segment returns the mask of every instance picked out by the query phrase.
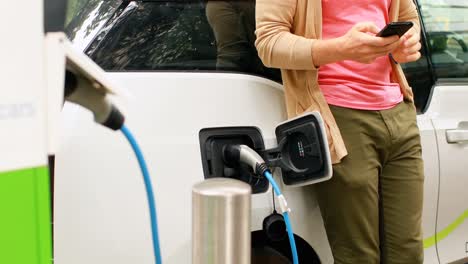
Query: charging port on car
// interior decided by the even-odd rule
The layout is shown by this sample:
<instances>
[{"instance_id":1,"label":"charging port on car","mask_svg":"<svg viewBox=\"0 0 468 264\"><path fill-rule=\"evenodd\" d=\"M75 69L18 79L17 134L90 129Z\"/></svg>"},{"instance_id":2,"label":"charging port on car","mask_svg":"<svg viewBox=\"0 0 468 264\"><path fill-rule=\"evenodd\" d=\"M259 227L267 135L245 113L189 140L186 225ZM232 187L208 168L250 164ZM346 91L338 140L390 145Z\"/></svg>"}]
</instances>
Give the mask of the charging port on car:
<instances>
[{"instance_id":1,"label":"charging port on car","mask_svg":"<svg viewBox=\"0 0 468 264\"><path fill-rule=\"evenodd\" d=\"M237 179L245 182L251 185L253 193L262 193L267 191L269 184L266 178L257 176L247 165L232 165L225 162L222 155L224 147L228 145L246 145L259 152L264 151L264 144L262 136L258 128L254 127L223 127L221 128L208 128L202 129L199 133L200 145L203 168L205 179L217 177L223 177Z\"/></svg>"}]
</instances>

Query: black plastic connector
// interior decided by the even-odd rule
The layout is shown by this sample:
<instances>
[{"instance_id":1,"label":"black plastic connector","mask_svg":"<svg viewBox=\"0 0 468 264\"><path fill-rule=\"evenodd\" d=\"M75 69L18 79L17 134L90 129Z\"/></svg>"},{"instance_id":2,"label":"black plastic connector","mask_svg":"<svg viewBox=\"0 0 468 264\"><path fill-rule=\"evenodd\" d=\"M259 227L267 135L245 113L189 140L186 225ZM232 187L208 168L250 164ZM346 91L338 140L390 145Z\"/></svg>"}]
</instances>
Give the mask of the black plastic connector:
<instances>
[{"instance_id":1,"label":"black plastic connector","mask_svg":"<svg viewBox=\"0 0 468 264\"><path fill-rule=\"evenodd\" d=\"M111 112L108 117L102 124L102 125L111 129L115 131L119 130L123 126L125 119L125 118L122 113L118 110L118 108L113 105L112 106Z\"/></svg>"},{"instance_id":2,"label":"black plastic connector","mask_svg":"<svg viewBox=\"0 0 468 264\"><path fill-rule=\"evenodd\" d=\"M240 150L240 145L225 145L222 150L223 156L222 154L224 163L230 167L237 167L240 161L240 154L241 148Z\"/></svg>"},{"instance_id":3,"label":"black plastic connector","mask_svg":"<svg viewBox=\"0 0 468 264\"><path fill-rule=\"evenodd\" d=\"M286 224L283 216L275 211L270 215L268 216L263 220L263 231L264 231L267 238L271 241L275 242L279 242L284 240L287 239L287 233Z\"/></svg>"},{"instance_id":4,"label":"black plastic connector","mask_svg":"<svg viewBox=\"0 0 468 264\"><path fill-rule=\"evenodd\" d=\"M72 94L77 88L78 84L78 81L76 75L72 72L68 70L66 70L65 77L65 83L64 96L65 98Z\"/></svg>"},{"instance_id":5,"label":"black plastic connector","mask_svg":"<svg viewBox=\"0 0 468 264\"><path fill-rule=\"evenodd\" d=\"M257 175L262 176L264 176L265 172L267 172L271 173L271 172L267 164L265 163L260 163L262 164L257 164L256 168L255 172L256 170Z\"/></svg>"}]
</instances>

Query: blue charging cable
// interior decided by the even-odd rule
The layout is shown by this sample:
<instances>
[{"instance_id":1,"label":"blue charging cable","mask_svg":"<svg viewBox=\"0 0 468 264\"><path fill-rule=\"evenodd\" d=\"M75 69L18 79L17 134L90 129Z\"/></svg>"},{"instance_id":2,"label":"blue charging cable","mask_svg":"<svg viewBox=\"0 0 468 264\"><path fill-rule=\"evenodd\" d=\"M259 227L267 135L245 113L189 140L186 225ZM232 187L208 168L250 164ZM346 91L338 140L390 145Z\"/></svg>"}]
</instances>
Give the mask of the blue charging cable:
<instances>
[{"instance_id":1,"label":"blue charging cable","mask_svg":"<svg viewBox=\"0 0 468 264\"><path fill-rule=\"evenodd\" d=\"M116 106L107 98L106 93L94 88L91 81L86 78L66 69L65 82L64 98L68 101L76 103L91 111L94 116L94 120L98 123L114 131L121 130L130 144L136 156L142 173L146 190L150 214L153 248L156 264L162 264L159 242L158 231L156 208L154 198L151 181L145 160L140 148L137 142L128 128L124 125L125 117Z\"/></svg>"},{"instance_id":2,"label":"blue charging cable","mask_svg":"<svg viewBox=\"0 0 468 264\"><path fill-rule=\"evenodd\" d=\"M131 146L135 154L139 164L143 177L146 190L148 203L150 212L152 235L153 248L156 264L162 264L162 261L160 249L158 231L157 218L155 201L153 191L150 177L146 163L144 157L138 144L129 129L124 125L121 128L122 133L124 134Z\"/></svg>"},{"instance_id":3,"label":"blue charging cable","mask_svg":"<svg viewBox=\"0 0 468 264\"><path fill-rule=\"evenodd\" d=\"M283 216L285 221L286 226L290 244L293 258L293 262L294 264L298 264L299 263L298 259L298 255L293 231L289 216L288 211L286 208L282 208L283 212ZM285 200L279 187L273 177L270 171L266 170L264 173L264 175L268 180L272 186L274 191L276 195L280 201L280 206L284 204L285 204Z\"/></svg>"},{"instance_id":4,"label":"blue charging cable","mask_svg":"<svg viewBox=\"0 0 468 264\"><path fill-rule=\"evenodd\" d=\"M285 221L293 258L293 264L299 264L298 255L293 232L288 212L291 210L287 207L287 202L280 189L273 177L267 165L261 156L253 149L246 145L227 145L222 149L223 155L223 159L226 163L231 165L241 163L245 164L249 166L253 169L254 173L258 175L263 175L269 181L273 188L274 192L277 196L282 213Z\"/></svg>"}]
</instances>

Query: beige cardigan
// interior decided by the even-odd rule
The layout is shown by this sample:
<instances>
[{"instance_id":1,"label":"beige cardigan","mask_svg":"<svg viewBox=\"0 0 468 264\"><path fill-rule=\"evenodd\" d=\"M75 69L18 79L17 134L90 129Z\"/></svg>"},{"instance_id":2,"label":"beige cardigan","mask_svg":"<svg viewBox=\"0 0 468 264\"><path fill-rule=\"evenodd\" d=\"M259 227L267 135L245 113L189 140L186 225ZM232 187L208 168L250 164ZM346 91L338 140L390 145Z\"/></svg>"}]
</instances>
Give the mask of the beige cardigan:
<instances>
[{"instance_id":1,"label":"beige cardigan","mask_svg":"<svg viewBox=\"0 0 468 264\"><path fill-rule=\"evenodd\" d=\"M333 163L339 163L342 158L348 154L337 125L325 99L319 88L317 79L318 70L314 65L312 57L315 39L320 39L322 32L322 19L321 0L256 0L256 45L261 59L267 67L281 68L285 92L287 112L289 117L294 117L306 111L320 111L326 123L328 140ZM412 21L420 29L417 11L412 0L392 0L389 12L390 21ZM392 81L399 83L405 99L413 102L413 94L407 82L400 65L392 63L393 67Z\"/></svg>"}]
</instances>

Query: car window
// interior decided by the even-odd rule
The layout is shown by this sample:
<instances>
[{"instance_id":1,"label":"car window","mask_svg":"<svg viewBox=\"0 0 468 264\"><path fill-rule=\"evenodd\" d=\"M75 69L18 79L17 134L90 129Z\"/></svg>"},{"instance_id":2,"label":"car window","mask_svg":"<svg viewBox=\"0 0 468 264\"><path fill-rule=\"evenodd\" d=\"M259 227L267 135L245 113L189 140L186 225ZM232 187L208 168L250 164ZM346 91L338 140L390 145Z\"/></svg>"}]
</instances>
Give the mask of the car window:
<instances>
[{"instance_id":1,"label":"car window","mask_svg":"<svg viewBox=\"0 0 468 264\"><path fill-rule=\"evenodd\" d=\"M468 0L420 0L420 6L425 27L431 54L431 58L437 78L468 78Z\"/></svg>"},{"instance_id":2,"label":"car window","mask_svg":"<svg viewBox=\"0 0 468 264\"><path fill-rule=\"evenodd\" d=\"M157 70L184 71L218 71L239 72L263 76L276 81L281 79L279 70L265 67L260 60L254 45L255 37L255 1L251 0L214 1L198 0L186 1L132 1L125 9L120 16L110 20L97 36L86 52L97 63L107 71L153 71Z\"/></svg>"},{"instance_id":3,"label":"car window","mask_svg":"<svg viewBox=\"0 0 468 264\"><path fill-rule=\"evenodd\" d=\"M112 15L117 9L121 5L121 1L109 0L68 0L67 4L66 23L65 32L70 40L72 41L74 46L81 50L84 50L104 24Z\"/></svg>"},{"instance_id":4,"label":"car window","mask_svg":"<svg viewBox=\"0 0 468 264\"><path fill-rule=\"evenodd\" d=\"M414 94L414 100L418 113L423 112L427 105L430 96L431 90L434 84L434 78L429 62L428 54L427 49L425 45L423 45L421 51L421 58L414 62L403 64L401 64L408 82L412 89ZM422 43L425 43L424 34L422 37Z\"/></svg>"}]
</instances>

